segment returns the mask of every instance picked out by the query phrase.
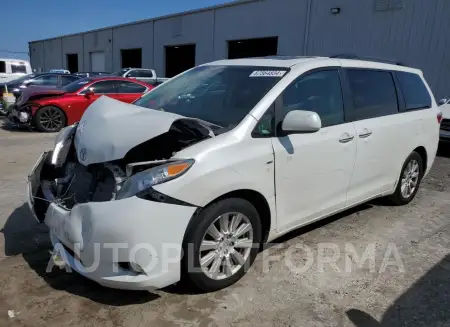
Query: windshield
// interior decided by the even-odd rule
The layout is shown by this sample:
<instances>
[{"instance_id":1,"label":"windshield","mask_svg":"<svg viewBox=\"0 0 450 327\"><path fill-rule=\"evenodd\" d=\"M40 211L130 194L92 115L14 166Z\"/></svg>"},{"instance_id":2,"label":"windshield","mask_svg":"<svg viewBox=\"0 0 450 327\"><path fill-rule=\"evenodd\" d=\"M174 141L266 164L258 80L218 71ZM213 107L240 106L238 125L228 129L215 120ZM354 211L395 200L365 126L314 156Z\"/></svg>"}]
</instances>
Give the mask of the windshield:
<instances>
[{"instance_id":1,"label":"windshield","mask_svg":"<svg viewBox=\"0 0 450 327\"><path fill-rule=\"evenodd\" d=\"M62 90L69 93L74 93L76 92L85 85L89 83L92 80L88 78L83 78L78 80L77 80L63 87Z\"/></svg>"},{"instance_id":2,"label":"windshield","mask_svg":"<svg viewBox=\"0 0 450 327\"><path fill-rule=\"evenodd\" d=\"M116 76L122 76L130 69L126 68L123 68L125 69L122 69L118 71L112 73L111 75Z\"/></svg>"},{"instance_id":3,"label":"windshield","mask_svg":"<svg viewBox=\"0 0 450 327\"><path fill-rule=\"evenodd\" d=\"M169 112L206 121L224 128L232 128L238 124L279 80L286 74L287 69L283 68L248 66L214 66L197 67L176 78L171 79L134 102L135 105Z\"/></svg>"}]
</instances>

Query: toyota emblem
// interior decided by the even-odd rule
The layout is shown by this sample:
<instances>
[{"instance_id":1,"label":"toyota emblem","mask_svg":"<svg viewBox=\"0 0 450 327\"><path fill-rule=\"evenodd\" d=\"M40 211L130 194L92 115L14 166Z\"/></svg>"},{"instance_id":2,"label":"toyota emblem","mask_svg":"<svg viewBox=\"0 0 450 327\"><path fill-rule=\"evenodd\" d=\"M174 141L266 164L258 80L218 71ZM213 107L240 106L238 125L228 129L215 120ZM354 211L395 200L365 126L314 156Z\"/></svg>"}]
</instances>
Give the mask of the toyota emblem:
<instances>
[{"instance_id":1,"label":"toyota emblem","mask_svg":"<svg viewBox=\"0 0 450 327\"><path fill-rule=\"evenodd\" d=\"M79 153L80 157L80 159L83 161L87 160L86 159L86 149L84 148L83 147Z\"/></svg>"}]
</instances>

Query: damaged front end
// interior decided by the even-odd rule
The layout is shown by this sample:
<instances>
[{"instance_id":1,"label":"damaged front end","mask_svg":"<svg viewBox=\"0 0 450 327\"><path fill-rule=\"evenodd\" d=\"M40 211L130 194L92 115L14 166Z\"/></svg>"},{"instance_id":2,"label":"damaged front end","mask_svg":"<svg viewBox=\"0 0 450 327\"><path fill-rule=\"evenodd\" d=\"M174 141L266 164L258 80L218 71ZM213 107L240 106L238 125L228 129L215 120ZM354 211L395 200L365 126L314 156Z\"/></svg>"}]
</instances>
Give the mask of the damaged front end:
<instances>
[{"instance_id":1,"label":"damaged front end","mask_svg":"<svg viewBox=\"0 0 450 327\"><path fill-rule=\"evenodd\" d=\"M28 104L25 105L19 108L15 105L10 106L12 107L8 112L7 117L10 124L20 126L30 126L32 122L33 115L32 114L34 108L35 110L36 105Z\"/></svg>"},{"instance_id":2,"label":"damaged front end","mask_svg":"<svg viewBox=\"0 0 450 327\"><path fill-rule=\"evenodd\" d=\"M121 137L120 132L106 133L121 117L114 117L114 111L110 106L106 111L88 109L81 122L64 128L57 136L53 150L45 153L41 156L28 177L28 190L29 204L38 221L43 222L46 217L49 206L53 203L62 209L69 211L77 204L112 201L130 197L135 195L152 201L182 204L181 202L153 190L150 186L169 180L186 172L193 163L192 159L185 160L173 159L173 155L184 148L213 136L211 130L201 123L186 117L171 115L147 109L140 109L150 116L149 122L159 125L156 131L143 130L137 131L136 127L128 138L141 142L137 144L127 144L122 141L128 136ZM113 103L120 107L122 104ZM144 140L145 134L149 139Z\"/></svg>"},{"instance_id":3,"label":"damaged front end","mask_svg":"<svg viewBox=\"0 0 450 327\"><path fill-rule=\"evenodd\" d=\"M54 88L48 88L38 87L34 86L24 90L17 99L15 103L11 107L8 113L7 117L10 124L18 126L25 126L30 127L33 122L33 114L39 109L40 105L35 101L51 97L56 97L65 94L65 91Z\"/></svg>"}]
</instances>

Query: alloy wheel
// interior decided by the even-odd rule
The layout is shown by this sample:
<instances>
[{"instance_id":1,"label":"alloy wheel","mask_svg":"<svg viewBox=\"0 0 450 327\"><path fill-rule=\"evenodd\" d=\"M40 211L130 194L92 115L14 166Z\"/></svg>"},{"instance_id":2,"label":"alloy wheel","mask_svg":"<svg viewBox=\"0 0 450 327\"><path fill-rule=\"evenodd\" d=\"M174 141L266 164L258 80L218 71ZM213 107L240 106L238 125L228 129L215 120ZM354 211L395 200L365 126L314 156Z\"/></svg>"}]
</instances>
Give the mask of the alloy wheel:
<instances>
[{"instance_id":1,"label":"alloy wheel","mask_svg":"<svg viewBox=\"0 0 450 327\"><path fill-rule=\"evenodd\" d=\"M49 108L42 112L42 113L40 117L40 122L42 126L48 130L58 130L62 127L63 121L62 113L56 108Z\"/></svg>"},{"instance_id":2,"label":"alloy wheel","mask_svg":"<svg viewBox=\"0 0 450 327\"><path fill-rule=\"evenodd\" d=\"M229 212L221 215L210 225L205 234L200 245L199 256L202 271L210 278L214 280L221 280L230 277L240 270L244 266L248 259L253 245L253 227L248 217L241 213L233 212Z\"/></svg>"},{"instance_id":3,"label":"alloy wheel","mask_svg":"<svg viewBox=\"0 0 450 327\"><path fill-rule=\"evenodd\" d=\"M409 162L404 171L402 176L401 183L401 193L403 197L403 198L407 199L408 198L413 194L417 187L419 180L419 163L415 160L414 159Z\"/></svg>"}]
</instances>

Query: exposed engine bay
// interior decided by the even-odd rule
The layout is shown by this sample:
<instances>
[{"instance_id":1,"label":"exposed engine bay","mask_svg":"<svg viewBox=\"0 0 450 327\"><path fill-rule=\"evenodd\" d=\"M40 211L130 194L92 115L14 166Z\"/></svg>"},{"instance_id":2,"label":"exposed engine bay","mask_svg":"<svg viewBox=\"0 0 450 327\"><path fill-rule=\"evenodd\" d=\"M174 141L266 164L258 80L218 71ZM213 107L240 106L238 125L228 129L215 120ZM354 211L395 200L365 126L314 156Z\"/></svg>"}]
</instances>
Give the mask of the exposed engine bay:
<instances>
[{"instance_id":1,"label":"exposed engine bay","mask_svg":"<svg viewBox=\"0 0 450 327\"><path fill-rule=\"evenodd\" d=\"M42 163L34 173L39 176L29 176L29 180L34 179L35 190L33 189L35 213L40 221L44 220L47 209L50 203L55 203L66 210L70 210L77 204L91 202L102 202L114 200L123 183L131 176L144 170L173 161L172 156L177 152L189 146L214 136L212 130L199 121L188 118L175 119L166 132L132 147L127 151L123 158L106 162L102 162L85 165L79 159L80 150L78 149L75 141L77 132L80 128L78 124L67 127L60 132L55 141L54 150L47 153Z\"/></svg>"}]
</instances>

